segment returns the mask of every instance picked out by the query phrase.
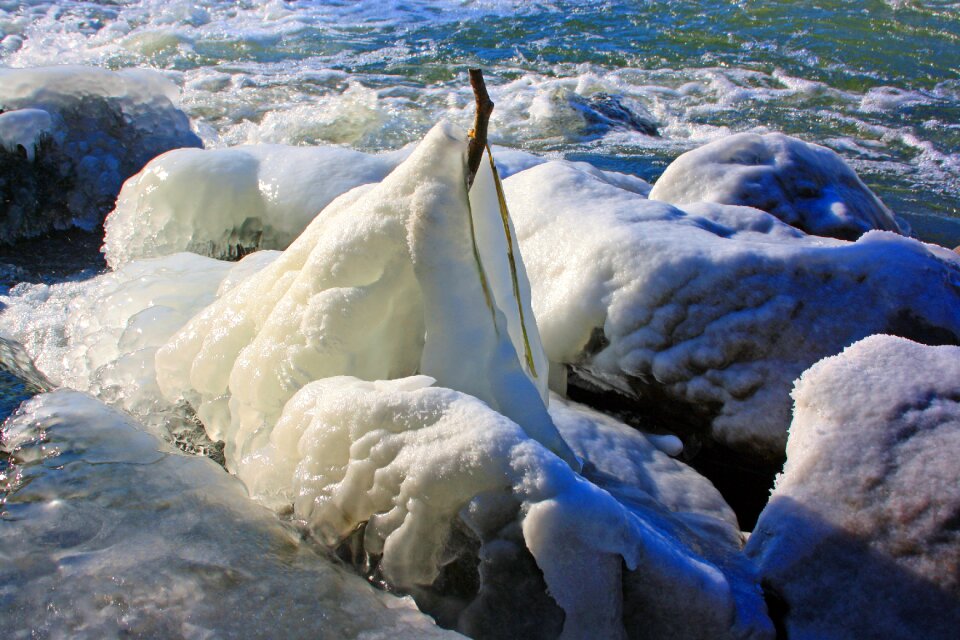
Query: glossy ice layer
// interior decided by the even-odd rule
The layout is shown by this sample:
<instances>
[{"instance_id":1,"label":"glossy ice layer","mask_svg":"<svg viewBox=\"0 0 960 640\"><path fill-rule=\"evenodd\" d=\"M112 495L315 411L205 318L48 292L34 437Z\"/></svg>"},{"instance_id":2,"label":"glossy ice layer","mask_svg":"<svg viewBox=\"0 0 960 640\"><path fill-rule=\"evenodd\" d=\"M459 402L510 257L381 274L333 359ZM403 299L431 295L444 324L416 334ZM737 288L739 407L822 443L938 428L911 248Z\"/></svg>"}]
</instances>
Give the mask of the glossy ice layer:
<instances>
[{"instance_id":1,"label":"glossy ice layer","mask_svg":"<svg viewBox=\"0 0 960 640\"><path fill-rule=\"evenodd\" d=\"M2 450L6 456L0 479L0 495L4 500L0 542L5 550L0 560L0 599L6 635L16 638L39 634L50 637L97 638L126 636L203 638L220 636L259 638L440 638L461 636L438 629L430 618L417 612L411 601L380 592L304 544L296 530L280 522L276 515L250 501L241 483L208 459L184 455L147 433L127 417L84 394L63 390L33 398L3 427Z\"/></svg>"},{"instance_id":2,"label":"glossy ice layer","mask_svg":"<svg viewBox=\"0 0 960 640\"><path fill-rule=\"evenodd\" d=\"M259 145L210 150L186 149L169 152L153 160L138 174L126 182L105 225L104 251L108 265L115 268L133 259L166 255L180 251L190 251L219 258L235 257L252 248L286 248L333 199L356 186L380 181L402 160L405 154L373 155L338 147L294 147L278 145Z\"/></svg>"}]
</instances>

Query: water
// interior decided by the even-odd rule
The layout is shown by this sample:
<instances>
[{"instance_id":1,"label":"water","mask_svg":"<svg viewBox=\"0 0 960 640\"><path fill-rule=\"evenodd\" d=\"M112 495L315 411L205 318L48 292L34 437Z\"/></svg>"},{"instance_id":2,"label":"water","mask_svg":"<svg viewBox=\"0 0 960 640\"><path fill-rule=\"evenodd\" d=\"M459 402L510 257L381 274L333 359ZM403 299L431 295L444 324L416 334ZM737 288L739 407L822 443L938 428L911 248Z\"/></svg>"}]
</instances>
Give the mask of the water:
<instances>
[{"instance_id":1,"label":"water","mask_svg":"<svg viewBox=\"0 0 960 640\"><path fill-rule=\"evenodd\" d=\"M541 153L578 159L652 179L680 152L736 131L780 130L837 149L896 212L907 216L927 238L960 244L960 20L960 3L939 0L785 3L740 0L736 3L588 1L522 2L516 0L448 2L433 0L334 2L0 2L0 65L21 67L60 63L83 63L111 67L146 66L162 70L183 88L182 102L208 146L267 141L300 144L333 143L368 149L395 148L418 138L441 116L468 123L473 109L464 69L472 65L484 67L496 106L492 133L493 140ZM570 99L608 93L656 119L662 136L654 138L622 127L592 128Z\"/></svg>"}]
</instances>

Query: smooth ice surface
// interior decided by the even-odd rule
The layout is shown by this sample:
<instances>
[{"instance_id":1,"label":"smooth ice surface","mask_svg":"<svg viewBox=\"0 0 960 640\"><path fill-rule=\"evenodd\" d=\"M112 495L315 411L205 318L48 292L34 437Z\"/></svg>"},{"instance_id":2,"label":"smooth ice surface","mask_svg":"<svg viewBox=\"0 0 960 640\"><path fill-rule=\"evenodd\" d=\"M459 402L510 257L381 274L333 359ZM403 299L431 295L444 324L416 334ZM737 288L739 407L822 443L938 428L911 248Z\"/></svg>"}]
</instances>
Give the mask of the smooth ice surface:
<instances>
[{"instance_id":1,"label":"smooth ice surface","mask_svg":"<svg viewBox=\"0 0 960 640\"><path fill-rule=\"evenodd\" d=\"M772 214L781 220L810 234L855 240L867 231L877 229L909 234L909 230L865 185L837 153L827 148L778 133L765 134L741 133L725 137L683 154L671 163L656 182L650 194L650 198L678 205L705 202L756 207Z\"/></svg>"},{"instance_id":2,"label":"smooth ice surface","mask_svg":"<svg viewBox=\"0 0 960 640\"><path fill-rule=\"evenodd\" d=\"M768 583L784 602L784 625L790 638L954 638L960 619L960 473L960 347L949 346L930 347L892 336L872 336L811 367L798 381L794 390L795 416L790 429L786 466L747 546Z\"/></svg>"},{"instance_id":3,"label":"smooth ice surface","mask_svg":"<svg viewBox=\"0 0 960 640\"><path fill-rule=\"evenodd\" d=\"M0 192L3 196L3 207L0 211L0 241L7 242L74 225L90 229L100 223L111 208L124 180L139 171L152 157L175 147L200 146L200 139L191 131L188 117L175 106L177 88L156 72L135 69L118 72L86 67L62 66L26 69L0 69L0 105L5 113L0 114Z\"/></svg>"},{"instance_id":4,"label":"smooth ice surface","mask_svg":"<svg viewBox=\"0 0 960 640\"><path fill-rule=\"evenodd\" d=\"M348 377L326 378L303 387L288 403L266 442L250 451L234 466L254 496L272 505L294 504L294 513L331 545L349 537L365 522L361 536L365 553L378 559L378 574L400 589L423 594L464 551L449 544L458 521L478 540L479 549L465 551L474 563L481 561L479 591L442 608L456 607L456 625L471 634L490 635L492 627L510 631L512 624L553 625L558 615L538 619L537 596L529 590L530 577L511 550L518 542L529 550L543 574L546 592L565 612L562 638L624 637L626 623L632 637L646 637L650 629L675 629L675 637L768 637L772 631L748 564L739 554L740 540L734 516L708 481L659 451L641 434L589 410L566 404L553 408L554 419L587 465L588 475L609 488L609 492L578 475L512 421L467 394L432 386L433 378L422 376L371 383ZM503 598L494 578L506 575L515 577L499 588L513 591L512 601L494 609L490 603Z\"/></svg>"},{"instance_id":5,"label":"smooth ice surface","mask_svg":"<svg viewBox=\"0 0 960 640\"><path fill-rule=\"evenodd\" d=\"M49 637L94 638L118 637L373 638L435 638L460 636L440 630L408 600L384 594L310 549L295 530L282 524L272 513L249 500L241 483L208 459L183 455L141 430L135 422L86 395L68 390L32 398L3 428L2 451L11 456L0 469L0 497L5 498L0 526L0 613L7 638Z\"/></svg>"},{"instance_id":6,"label":"smooth ice surface","mask_svg":"<svg viewBox=\"0 0 960 640\"><path fill-rule=\"evenodd\" d=\"M618 189L570 166L549 162L512 176L503 182L532 286L533 307L549 361L569 364L596 383L639 400L639 407L660 418L662 426L680 432L710 428L714 438L772 460L783 454L790 417L791 382L813 363L872 333L894 333L933 343L960 341L960 261L955 253L887 232L868 232L855 243L806 235L766 213L747 207L702 203L677 208Z\"/></svg>"},{"instance_id":7,"label":"smooth ice surface","mask_svg":"<svg viewBox=\"0 0 960 640\"><path fill-rule=\"evenodd\" d=\"M139 173L124 184L114 209L106 219L104 247L107 263L114 268L136 258L160 256L181 251L191 251L219 258L234 256L240 251L261 247L275 249L285 249L321 210L336 197L357 186L379 181L403 159L405 152L380 155L368 154L339 147L295 147L280 145L255 145L211 150L185 149L172 151L153 160Z\"/></svg>"},{"instance_id":8,"label":"smooth ice surface","mask_svg":"<svg viewBox=\"0 0 960 640\"><path fill-rule=\"evenodd\" d=\"M504 277L508 255L486 238L507 233L493 194L488 162L468 200L464 177L465 133L443 123L434 128L412 155L380 184L349 192L333 202L281 256L195 317L157 353L156 366L161 390L172 401L184 400L193 405L213 440L225 440L228 466L261 445L292 395L311 380L347 374L370 380L399 378L418 372L435 377L441 384L473 394L512 418L571 463L576 463L546 414L546 372L526 289L526 280L519 251L515 251L518 290ZM516 342L522 309L526 310L527 341Z\"/></svg>"}]
</instances>

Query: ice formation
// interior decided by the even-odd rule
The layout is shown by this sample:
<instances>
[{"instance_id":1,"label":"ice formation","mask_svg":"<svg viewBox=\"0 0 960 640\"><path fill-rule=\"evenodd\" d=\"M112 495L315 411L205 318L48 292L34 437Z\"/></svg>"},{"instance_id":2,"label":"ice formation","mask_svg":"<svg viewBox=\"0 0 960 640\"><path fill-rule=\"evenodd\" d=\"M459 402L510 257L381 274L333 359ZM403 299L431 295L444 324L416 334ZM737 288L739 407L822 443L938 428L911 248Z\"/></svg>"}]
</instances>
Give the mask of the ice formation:
<instances>
[{"instance_id":1,"label":"ice formation","mask_svg":"<svg viewBox=\"0 0 960 640\"><path fill-rule=\"evenodd\" d=\"M333 202L275 262L246 280L194 318L156 355L159 386L170 400L184 399L195 407L211 438L225 440L229 464L262 441L292 395L310 381L337 375L353 375L369 380L398 378L418 372L435 377L440 384L476 395L513 419L569 462L576 463L545 413L546 366L526 292L529 288L515 241L511 241L517 278L509 277L506 221L501 219L489 163L484 162L468 200L464 178L464 136L445 124L434 129L411 156L379 185L349 192Z\"/></svg>"},{"instance_id":2,"label":"ice formation","mask_svg":"<svg viewBox=\"0 0 960 640\"><path fill-rule=\"evenodd\" d=\"M229 263L186 253L134 262L90 280L55 284L19 285L0 301L2 305L0 336L21 343L38 368L53 384L87 392L136 416L156 434L166 436L184 427L178 422L186 416L171 414L172 405L164 399L157 386L154 362L155 351L191 318L216 299L224 284L231 285L274 254L253 255L239 263Z\"/></svg>"},{"instance_id":3,"label":"ice formation","mask_svg":"<svg viewBox=\"0 0 960 640\"><path fill-rule=\"evenodd\" d=\"M176 88L157 73L139 70L116 72L93 68L64 66L27 69L0 69L0 193L4 208L0 209L0 242L7 242L74 225L90 229L100 223L111 208L124 180L138 171L153 157L172 148L201 145L200 140L191 130L187 117L175 106Z\"/></svg>"},{"instance_id":4,"label":"ice formation","mask_svg":"<svg viewBox=\"0 0 960 640\"><path fill-rule=\"evenodd\" d=\"M741 133L725 137L683 154L670 164L655 184L649 197L676 205L704 202L750 206L766 211L787 223L813 235L828 236L854 240L869 230L887 230L909 234L909 228L892 213L863 183L841 157L832 150L778 133L765 134Z\"/></svg>"},{"instance_id":5,"label":"ice formation","mask_svg":"<svg viewBox=\"0 0 960 640\"><path fill-rule=\"evenodd\" d=\"M136 258L160 256L181 251L191 251L215 257L229 257L253 248L284 249L291 243L323 208L339 195L357 186L382 180L404 157L404 152L376 155L338 147L294 147L278 145L258 145L209 150L185 149L169 152L153 160L139 173L124 184L115 209L106 219L104 245L107 263L114 268Z\"/></svg>"},{"instance_id":6,"label":"ice formation","mask_svg":"<svg viewBox=\"0 0 960 640\"><path fill-rule=\"evenodd\" d=\"M949 346L930 347L892 336L872 336L816 364L802 375L794 390L795 416L787 443L787 464L746 548L759 564L767 589L779 595L785 631L792 638L954 638L960 621L960 465L960 348Z\"/></svg>"},{"instance_id":7,"label":"ice formation","mask_svg":"<svg viewBox=\"0 0 960 640\"><path fill-rule=\"evenodd\" d=\"M531 282L534 310L548 359L568 365L595 384L635 399L638 407L660 418L662 426L677 432L709 429L715 439L772 461L782 456L791 409L789 393L793 380L813 363L872 333L894 333L933 344L960 341L960 262L955 253L887 232L868 232L855 243L806 235L766 213L748 207L702 203L678 208L623 191L564 164L547 163L509 177L504 185Z\"/></svg>"},{"instance_id":8,"label":"ice formation","mask_svg":"<svg viewBox=\"0 0 960 640\"><path fill-rule=\"evenodd\" d=\"M250 501L241 483L206 458L183 455L144 431L129 418L80 393L63 390L33 398L3 427L2 450L11 457L0 463L0 491L4 515L0 532L0 595L5 633L10 637L32 636L86 638L122 637L367 638L451 638L460 636L440 629L408 601L378 591L305 545L296 530L282 524L276 515Z\"/></svg>"},{"instance_id":9,"label":"ice formation","mask_svg":"<svg viewBox=\"0 0 960 640\"><path fill-rule=\"evenodd\" d=\"M754 576L741 554L736 519L709 483L647 442L644 436L608 418L571 405L552 410L559 426L589 464L589 476L606 485L608 491L583 479L514 423L472 396L433 386L433 378L421 376L373 383L348 377L327 378L306 385L289 401L268 440L236 462L237 473L256 497L274 505L294 504L294 512L332 546L358 532L361 550L374 562L367 569L395 587L415 594L424 607L460 630L479 637L552 637L561 619L563 638L624 637L625 622L633 637L647 637L652 629L672 629L672 637L764 637L773 635ZM448 568L464 564L479 574L466 581L477 593L458 583ZM546 581L543 586L525 558L528 550Z\"/></svg>"},{"instance_id":10,"label":"ice formation","mask_svg":"<svg viewBox=\"0 0 960 640\"><path fill-rule=\"evenodd\" d=\"M411 153L409 147L385 154L369 154L340 147L297 147L278 145L255 145L209 150L184 149L169 152L151 161L143 170L124 184L114 209L105 221L104 252L108 263L113 269L133 259L190 251L214 257L234 257L252 249L285 249L330 202L340 195L360 185L378 182ZM505 147L493 147L498 172L503 178L547 161L544 157ZM603 181L646 196L652 186L638 178L617 172L599 170L586 163L571 163Z\"/></svg>"},{"instance_id":11,"label":"ice formation","mask_svg":"<svg viewBox=\"0 0 960 640\"><path fill-rule=\"evenodd\" d=\"M226 463L261 501L281 510L288 504L327 544L359 544L375 577L412 594L442 622L481 636L500 633L571 637L645 637L654 630L677 637L770 637L772 630L753 574L743 557L736 519L709 483L622 424L555 398L547 413L546 369L514 228L502 215L493 171L487 157L468 197L464 180L464 134L442 124L381 184L349 192L334 202L287 251L254 253L235 265L188 254L136 261L87 282L16 287L4 301L4 331L25 343L40 367L58 382L89 390L157 426L158 417L182 419L180 401L191 403L212 438L226 440ZM656 445L676 449L670 437ZM586 480L574 472L583 463Z\"/></svg>"}]
</instances>

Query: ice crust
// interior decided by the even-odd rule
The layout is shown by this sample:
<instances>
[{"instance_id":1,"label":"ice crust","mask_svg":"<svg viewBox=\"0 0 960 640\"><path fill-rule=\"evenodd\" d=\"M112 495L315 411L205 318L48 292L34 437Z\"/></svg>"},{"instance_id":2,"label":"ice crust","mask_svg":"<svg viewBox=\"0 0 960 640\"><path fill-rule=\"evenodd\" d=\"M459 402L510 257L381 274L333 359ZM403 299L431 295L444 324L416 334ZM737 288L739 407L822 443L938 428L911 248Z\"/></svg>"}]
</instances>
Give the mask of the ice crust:
<instances>
[{"instance_id":1,"label":"ice crust","mask_svg":"<svg viewBox=\"0 0 960 640\"><path fill-rule=\"evenodd\" d=\"M478 637L513 637L523 629L534 637L550 637L550 627L563 617L562 638L625 637L625 623L632 637L657 637L653 630L671 630L673 637L773 637L754 575L739 550L741 543L735 517L709 482L659 451L640 433L590 410L560 402L550 409L559 427L590 470L584 480L509 419L469 395L432 386L433 378L417 377L371 382L348 377L326 378L303 387L287 404L267 443L244 456L235 467L253 495L271 505L293 504L295 514L332 545L360 530L364 552L375 559L375 572L396 588L416 594L428 612L435 608L455 621L457 628ZM430 591L446 566L466 561L480 566L480 590L458 602L444 601ZM529 593L534 577L521 561L526 547L543 575L545 592ZM457 525L467 529L480 547L457 547L449 542ZM564 610L541 617L531 603L542 601L546 592ZM494 606L505 594L494 587L506 575L514 598Z\"/></svg>"},{"instance_id":2,"label":"ice crust","mask_svg":"<svg viewBox=\"0 0 960 640\"><path fill-rule=\"evenodd\" d=\"M529 290L513 227L507 227L518 269L516 293L506 266L507 240L487 159L467 199L463 176L463 133L440 125L404 164L379 185L351 191L334 202L285 253L257 252L235 265L190 254L129 262L116 271L82 282L17 287L3 301L4 335L21 341L54 382L88 390L139 417L158 435L193 416L180 401L191 403L213 439L226 438L226 463L262 502L282 511L289 505L327 544L354 544L358 533L376 578L414 594L426 611L470 634L584 637L772 637L772 630L752 571L739 550L742 543L735 517L709 482L663 453L644 436L611 419L553 397L548 415L545 382L547 365L534 323L525 321L533 368L527 366L518 299L526 318L533 318ZM192 388L193 380L208 383L210 373L221 376L222 389ZM327 348L315 357L298 340L305 335ZM451 566L475 572L463 587ZM476 265L483 264L489 307ZM379 336L357 319L380 325ZM433 376L404 377L404 369ZM337 376L337 370L370 378Z\"/></svg>"},{"instance_id":3,"label":"ice crust","mask_svg":"<svg viewBox=\"0 0 960 640\"><path fill-rule=\"evenodd\" d=\"M293 147L281 145L254 145L212 150L184 149L169 152L153 160L139 173L124 184L114 209L106 219L104 245L107 264L115 268L133 259L166 255L180 251L190 251L214 257L233 257L245 250L260 248L285 249L324 207L341 194L357 186L382 180L405 156L404 152L376 155L338 147Z\"/></svg>"},{"instance_id":4,"label":"ice crust","mask_svg":"<svg viewBox=\"0 0 960 640\"><path fill-rule=\"evenodd\" d=\"M6 498L0 535L0 600L5 634L11 638L41 637L99 638L115 637L374 638L453 638L462 636L439 629L409 601L374 590L365 580L340 568L301 542L299 532L281 523L276 515L249 500L241 483L208 459L183 455L144 431L127 417L84 394L63 390L33 398L3 426L2 450L12 455L0 478L0 495Z\"/></svg>"},{"instance_id":5,"label":"ice crust","mask_svg":"<svg viewBox=\"0 0 960 640\"><path fill-rule=\"evenodd\" d=\"M171 151L156 158L123 185L115 207L105 221L104 251L108 265L115 268L137 258L161 256L184 250L219 258L232 258L254 249L285 250L323 208L340 195L359 185L379 182L412 152L409 147L385 154L369 154L340 147L297 147L281 145L253 145L219 149L186 149ZM503 178L547 161L544 157L505 147L493 147L498 173ZM586 163L570 163L604 181L646 196L652 186L637 177L610 171L602 171Z\"/></svg>"},{"instance_id":6,"label":"ice crust","mask_svg":"<svg viewBox=\"0 0 960 640\"><path fill-rule=\"evenodd\" d=\"M216 299L218 293L267 259L276 258L269 251L235 263L224 262L188 253L132 262L115 271L88 280L55 284L19 285L6 296L0 297L0 336L21 343L38 369L55 385L87 392L137 417L155 434L168 437L182 429L189 416L173 410L173 405L164 398L157 385L154 361L156 350L191 318Z\"/></svg>"},{"instance_id":7,"label":"ice crust","mask_svg":"<svg viewBox=\"0 0 960 640\"><path fill-rule=\"evenodd\" d=\"M786 465L749 541L747 551L758 562L766 584L784 601L784 625L789 638L953 638L960 622L960 465L960 348L952 346L927 347L898 337L872 336L813 366L799 379L794 390L795 414L788 441Z\"/></svg>"},{"instance_id":8,"label":"ice crust","mask_svg":"<svg viewBox=\"0 0 960 640\"><path fill-rule=\"evenodd\" d=\"M436 126L409 158L377 186L351 191L334 201L274 263L243 282L189 322L156 355L159 387L170 401L184 400L193 405L211 437L226 442L228 466L264 441L292 394L311 381L337 375L351 375L370 380L399 378L418 372L433 376L440 384L471 393L510 417L569 462L576 463L546 414L546 365L526 291L529 287L516 246L519 296L506 274L507 253L492 240L506 238L487 161L468 200L464 179L465 133L444 124ZM519 343L521 307L526 318L527 345Z\"/></svg>"},{"instance_id":9,"label":"ice crust","mask_svg":"<svg viewBox=\"0 0 960 640\"><path fill-rule=\"evenodd\" d=\"M680 205L702 202L749 206L761 209L810 234L854 240L869 230L888 230L909 235L909 227L897 218L864 184L839 155L830 149L778 133L761 134L741 133L722 138L683 154L671 163L654 185L649 198Z\"/></svg>"},{"instance_id":10,"label":"ice crust","mask_svg":"<svg viewBox=\"0 0 960 640\"><path fill-rule=\"evenodd\" d=\"M554 363L566 363L594 383L635 399L667 428L679 432L710 430L712 437L762 459L775 460L783 454L790 417L791 382L813 363L873 333L894 333L932 343L960 341L960 261L954 253L888 232L870 231L854 243L806 235L763 211L746 207L705 203L676 207L623 191L564 164L546 163L516 174L503 182L532 284L533 305L547 357Z\"/></svg>"},{"instance_id":11,"label":"ice crust","mask_svg":"<svg viewBox=\"0 0 960 640\"><path fill-rule=\"evenodd\" d=\"M4 203L0 215L0 242L11 242L21 237L32 237L50 230L76 226L90 229L100 223L111 208L124 180L137 172L153 157L172 148L201 145L200 139L191 131L188 117L175 106L176 88L157 73L140 70L111 71L85 67L63 66L27 69L0 69L0 164L0 189Z\"/></svg>"}]
</instances>

